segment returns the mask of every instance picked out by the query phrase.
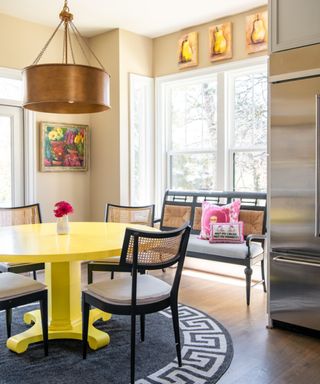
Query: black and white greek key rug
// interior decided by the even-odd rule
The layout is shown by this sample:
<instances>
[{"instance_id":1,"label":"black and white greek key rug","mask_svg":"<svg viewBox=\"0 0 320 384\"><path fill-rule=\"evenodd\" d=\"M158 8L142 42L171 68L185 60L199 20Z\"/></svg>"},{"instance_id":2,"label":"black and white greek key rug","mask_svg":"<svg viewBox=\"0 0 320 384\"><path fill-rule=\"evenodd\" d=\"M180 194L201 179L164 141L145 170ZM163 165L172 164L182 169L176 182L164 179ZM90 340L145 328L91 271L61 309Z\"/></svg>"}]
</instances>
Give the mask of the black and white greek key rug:
<instances>
[{"instance_id":1,"label":"black and white greek key rug","mask_svg":"<svg viewBox=\"0 0 320 384\"><path fill-rule=\"evenodd\" d=\"M145 339L143 343L139 342L139 330L137 334L136 363L136 384L154 384L158 383L167 384L175 383L184 384L201 384L216 383L229 367L233 356L232 340L227 330L217 321L196 309L183 305L179 306L183 366L179 368L177 364L173 330L170 309L146 316L146 328ZM108 332L111 339L109 346L96 351L89 351L86 361L81 358L81 342L73 340L50 340L49 345L49 357L44 357L42 343L32 345L25 353L18 355L8 350L5 345L6 337L4 311L0 315L0 384L15 384L19 383L30 384L81 384L88 383L128 384L130 380L130 318L126 316L113 316L111 320L105 323L97 322L97 327ZM27 326L23 324L22 317L27 307L14 309L12 333L22 332Z\"/></svg>"}]
</instances>

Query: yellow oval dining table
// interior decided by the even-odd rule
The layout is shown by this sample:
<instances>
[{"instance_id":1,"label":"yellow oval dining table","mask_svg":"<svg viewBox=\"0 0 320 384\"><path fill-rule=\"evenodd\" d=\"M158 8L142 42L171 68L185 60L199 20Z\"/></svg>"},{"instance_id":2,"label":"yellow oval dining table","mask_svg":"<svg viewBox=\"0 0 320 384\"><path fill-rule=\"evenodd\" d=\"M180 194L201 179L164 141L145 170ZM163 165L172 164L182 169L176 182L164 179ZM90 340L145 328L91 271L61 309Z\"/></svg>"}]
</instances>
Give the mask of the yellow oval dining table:
<instances>
[{"instance_id":1,"label":"yellow oval dining table","mask_svg":"<svg viewBox=\"0 0 320 384\"><path fill-rule=\"evenodd\" d=\"M49 339L82 339L81 302L81 261L95 260L117 255L120 255L126 227L148 230L155 230L155 228L139 225L116 223L94 222L70 222L70 234L58 236L55 223L30 224L6 227L0 227L0 261L24 263L45 262L45 281L48 287L49 317ZM7 341L7 346L10 350L20 353L24 352L31 343L42 341L42 331L39 310L24 313L24 323L35 324L24 332L10 337ZM91 349L97 349L109 344L110 339L107 333L99 330L92 325L98 319L105 321L110 319L111 315L93 308L90 314L90 323L88 341Z\"/></svg>"}]
</instances>

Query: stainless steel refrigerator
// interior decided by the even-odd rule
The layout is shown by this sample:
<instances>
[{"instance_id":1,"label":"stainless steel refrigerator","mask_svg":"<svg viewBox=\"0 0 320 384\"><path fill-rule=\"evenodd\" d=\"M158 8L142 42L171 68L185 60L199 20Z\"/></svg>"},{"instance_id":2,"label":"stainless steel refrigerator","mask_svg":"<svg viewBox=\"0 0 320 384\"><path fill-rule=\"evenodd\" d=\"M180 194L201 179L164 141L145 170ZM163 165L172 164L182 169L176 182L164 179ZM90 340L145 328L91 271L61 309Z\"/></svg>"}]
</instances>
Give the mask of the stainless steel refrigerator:
<instances>
[{"instance_id":1,"label":"stainless steel refrigerator","mask_svg":"<svg viewBox=\"0 0 320 384\"><path fill-rule=\"evenodd\" d=\"M270 99L269 173L270 217L270 257L269 261L270 275L269 315L271 320L305 327L320 331L320 69L314 68L288 73L277 73L277 63L282 63L282 69L286 67L285 63L293 54L280 53L275 56L271 54L270 63L271 72ZM288 66L295 66L288 60Z\"/></svg>"}]
</instances>

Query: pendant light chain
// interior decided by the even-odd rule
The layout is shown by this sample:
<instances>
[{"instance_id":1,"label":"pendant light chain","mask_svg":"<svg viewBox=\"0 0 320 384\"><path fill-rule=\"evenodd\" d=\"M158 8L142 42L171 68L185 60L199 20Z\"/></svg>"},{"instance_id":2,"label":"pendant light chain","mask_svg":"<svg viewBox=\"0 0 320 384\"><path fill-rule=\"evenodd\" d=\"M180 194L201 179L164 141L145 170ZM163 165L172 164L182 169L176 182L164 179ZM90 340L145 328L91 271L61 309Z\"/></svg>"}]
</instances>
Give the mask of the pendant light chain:
<instances>
[{"instance_id":1,"label":"pendant light chain","mask_svg":"<svg viewBox=\"0 0 320 384\"><path fill-rule=\"evenodd\" d=\"M71 54L72 59L73 63L74 64L75 64L75 60L73 48L72 44L70 30L68 35L69 43Z\"/></svg>"},{"instance_id":2,"label":"pendant light chain","mask_svg":"<svg viewBox=\"0 0 320 384\"><path fill-rule=\"evenodd\" d=\"M75 37L78 44L81 50L83 55L88 63L89 63L89 58L83 47L83 40L84 40L81 35L78 35L77 30L76 32L75 27L73 23L72 22L70 23L71 29L72 29L74 33L74 37Z\"/></svg>"},{"instance_id":3,"label":"pendant light chain","mask_svg":"<svg viewBox=\"0 0 320 384\"><path fill-rule=\"evenodd\" d=\"M103 65L97 57L93 51L90 47L86 40L87 39L84 39L77 28L71 20L70 24L75 32L76 37L78 35L85 44L85 45L96 60L102 69L105 71L105 69Z\"/></svg>"},{"instance_id":4,"label":"pendant light chain","mask_svg":"<svg viewBox=\"0 0 320 384\"><path fill-rule=\"evenodd\" d=\"M81 34L73 22L73 15L69 11L68 2L65 0L63 8L59 15L61 20L59 24L34 61L32 65L38 64L44 53L59 29L64 22L64 30L63 47L62 62L68 65L68 44L69 46L73 63L75 64L75 59L70 32L70 26L74 34L74 35L87 62L89 63L89 58L85 51L84 46L85 46L95 59L101 68L105 71L103 64L101 62L90 47L85 38Z\"/></svg>"},{"instance_id":5,"label":"pendant light chain","mask_svg":"<svg viewBox=\"0 0 320 384\"><path fill-rule=\"evenodd\" d=\"M63 22L63 20L62 20L57 27L51 36L42 49L32 64L33 65L39 64L38 63L42 57L48 46L52 40L53 38L56 34Z\"/></svg>"}]
</instances>

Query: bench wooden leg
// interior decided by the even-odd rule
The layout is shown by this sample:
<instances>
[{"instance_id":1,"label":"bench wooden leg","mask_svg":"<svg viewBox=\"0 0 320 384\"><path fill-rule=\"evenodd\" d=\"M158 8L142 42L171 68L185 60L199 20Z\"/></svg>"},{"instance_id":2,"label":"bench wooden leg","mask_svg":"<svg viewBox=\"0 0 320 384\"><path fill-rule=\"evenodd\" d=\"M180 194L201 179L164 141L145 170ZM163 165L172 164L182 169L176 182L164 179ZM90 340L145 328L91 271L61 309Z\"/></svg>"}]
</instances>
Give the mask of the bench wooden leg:
<instances>
[{"instance_id":1,"label":"bench wooden leg","mask_svg":"<svg viewBox=\"0 0 320 384\"><path fill-rule=\"evenodd\" d=\"M250 296L251 284L252 268L248 267L246 267L244 271L246 276L246 298L247 304L249 307L250 303Z\"/></svg>"},{"instance_id":2,"label":"bench wooden leg","mask_svg":"<svg viewBox=\"0 0 320 384\"><path fill-rule=\"evenodd\" d=\"M264 264L264 260L261 260L261 272L263 284L263 288L264 292L267 292L266 288L265 275Z\"/></svg>"}]
</instances>

